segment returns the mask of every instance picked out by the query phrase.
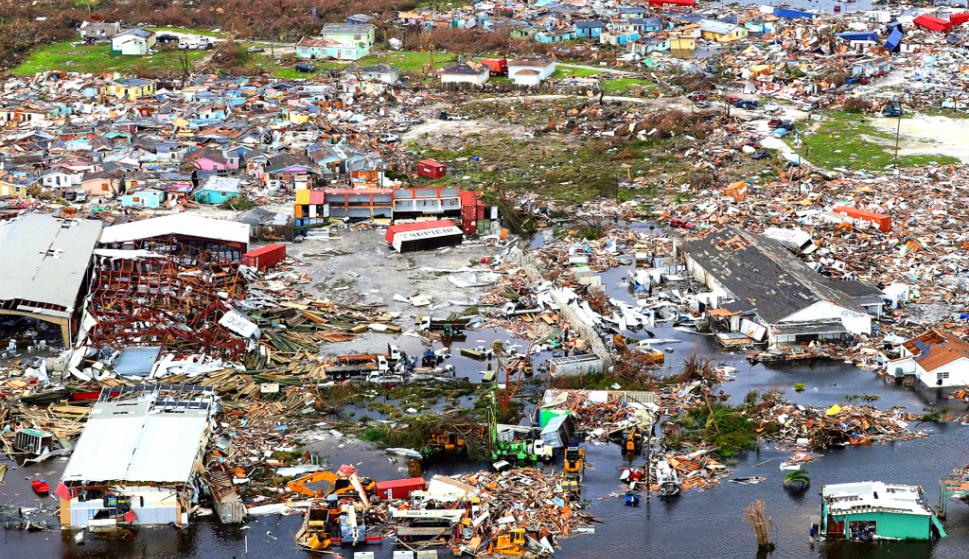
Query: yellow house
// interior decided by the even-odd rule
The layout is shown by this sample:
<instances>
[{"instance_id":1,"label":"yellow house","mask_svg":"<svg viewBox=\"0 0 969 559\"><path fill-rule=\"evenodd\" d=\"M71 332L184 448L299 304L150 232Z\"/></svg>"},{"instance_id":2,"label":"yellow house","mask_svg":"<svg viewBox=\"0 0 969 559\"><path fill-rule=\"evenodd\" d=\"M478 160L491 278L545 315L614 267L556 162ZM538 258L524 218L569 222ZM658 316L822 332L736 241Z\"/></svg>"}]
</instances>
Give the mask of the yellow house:
<instances>
[{"instance_id":1,"label":"yellow house","mask_svg":"<svg viewBox=\"0 0 969 559\"><path fill-rule=\"evenodd\" d=\"M156 92L156 85L155 81L136 78L114 80L107 88L107 93L116 97L132 100L138 99L142 97L154 95Z\"/></svg>"},{"instance_id":2,"label":"yellow house","mask_svg":"<svg viewBox=\"0 0 969 559\"><path fill-rule=\"evenodd\" d=\"M11 197L22 198L27 196L28 189L35 181L25 177L19 177L11 175L0 177L0 197Z\"/></svg>"},{"instance_id":3,"label":"yellow house","mask_svg":"<svg viewBox=\"0 0 969 559\"><path fill-rule=\"evenodd\" d=\"M722 43L727 43L736 41L748 36L748 29L738 25L714 20L701 20L700 26L702 37L706 39Z\"/></svg>"},{"instance_id":4,"label":"yellow house","mask_svg":"<svg viewBox=\"0 0 969 559\"><path fill-rule=\"evenodd\" d=\"M670 37L670 45L671 51L694 51L696 47L696 37L685 35L675 35Z\"/></svg>"}]
</instances>

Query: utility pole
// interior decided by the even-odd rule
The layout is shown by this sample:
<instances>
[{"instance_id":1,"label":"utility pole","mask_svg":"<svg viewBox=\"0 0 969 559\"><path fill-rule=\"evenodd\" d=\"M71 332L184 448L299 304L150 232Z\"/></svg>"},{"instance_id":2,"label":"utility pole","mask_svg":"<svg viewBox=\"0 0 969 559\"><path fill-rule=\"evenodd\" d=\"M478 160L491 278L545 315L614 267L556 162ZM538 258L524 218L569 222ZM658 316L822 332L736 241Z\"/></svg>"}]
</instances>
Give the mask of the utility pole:
<instances>
[{"instance_id":1,"label":"utility pole","mask_svg":"<svg viewBox=\"0 0 969 559\"><path fill-rule=\"evenodd\" d=\"M898 158L899 142L901 119L902 116L901 105L897 97L894 100L894 107L897 111L897 124L895 141L894 158L894 168L897 174L898 166Z\"/></svg>"}]
</instances>

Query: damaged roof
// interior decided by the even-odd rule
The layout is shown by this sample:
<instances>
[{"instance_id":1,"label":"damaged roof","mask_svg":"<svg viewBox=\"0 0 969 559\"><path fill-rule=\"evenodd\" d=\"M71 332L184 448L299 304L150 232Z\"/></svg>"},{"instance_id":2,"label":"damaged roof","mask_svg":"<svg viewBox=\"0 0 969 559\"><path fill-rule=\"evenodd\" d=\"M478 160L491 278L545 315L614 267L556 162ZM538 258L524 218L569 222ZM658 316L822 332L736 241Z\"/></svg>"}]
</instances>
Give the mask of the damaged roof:
<instances>
[{"instance_id":1,"label":"damaged roof","mask_svg":"<svg viewBox=\"0 0 969 559\"><path fill-rule=\"evenodd\" d=\"M215 413L215 397L211 390L198 387L169 387L158 385L135 398L106 400L103 396L93 409L61 479L67 484L82 482L139 482L183 484L190 480L196 459L204 446L210 416Z\"/></svg>"},{"instance_id":2,"label":"damaged roof","mask_svg":"<svg viewBox=\"0 0 969 559\"><path fill-rule=\"evenodd\" d=\"M248 244L249 240L250 225L231 221L203 217L196 215L180 213L117 225L105 228L101 236L101 243L106 244L113 244L173 235L181 235Z\"/></svg>"},{"instance_id":3,"label":"damaged roof","mask_svg":"<svg viewBox=\"0 0 969 559\"><path fill-rule=\"evenodd\" d=\"M11 220L0 223L0 262L17 264L0 266L0 304L16 300L15 310L65 318L72 314L96 244L102 229L101 221L59 219L47 214L28 213ZM39 308L34 304L43 304L46 308ZM49 306L59 307L52 310Z\"/></svg>"},{"instance_id":4,"label":"damaged roof","mask_svg":"<svg viewBox=\"0 0 969 559\"><path fill-rule=\"evenodd\" d=\"M765 321L777 322L820 301L826 301L860 313L866 312L856 304L854 297L837 288L837 282L832 282L809 267L775 240L733 227L711 230L705 237L684 243L683 250L737 298L750 304Z\"/></svg>"}]
</instances>

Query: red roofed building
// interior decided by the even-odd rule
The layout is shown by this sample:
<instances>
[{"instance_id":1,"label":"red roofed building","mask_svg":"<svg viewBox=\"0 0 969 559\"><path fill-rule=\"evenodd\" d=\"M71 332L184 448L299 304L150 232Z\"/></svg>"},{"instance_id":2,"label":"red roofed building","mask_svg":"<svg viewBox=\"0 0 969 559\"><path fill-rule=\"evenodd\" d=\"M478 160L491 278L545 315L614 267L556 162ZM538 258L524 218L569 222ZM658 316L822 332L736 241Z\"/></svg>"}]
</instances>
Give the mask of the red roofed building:
<instances>
[{"instance_id":1,"label":"red roofed building","mask_svg":"<svg viewBox=\"0 0 969 559\"><path fill-rule=\"evenodd\" d=\"M896 376L915 375L927 386L940 387L969 386L969 343L954 334L935 329L933 329L902 343L902 357L888 363L888 372Z\"/></svg>"}]
</instances>

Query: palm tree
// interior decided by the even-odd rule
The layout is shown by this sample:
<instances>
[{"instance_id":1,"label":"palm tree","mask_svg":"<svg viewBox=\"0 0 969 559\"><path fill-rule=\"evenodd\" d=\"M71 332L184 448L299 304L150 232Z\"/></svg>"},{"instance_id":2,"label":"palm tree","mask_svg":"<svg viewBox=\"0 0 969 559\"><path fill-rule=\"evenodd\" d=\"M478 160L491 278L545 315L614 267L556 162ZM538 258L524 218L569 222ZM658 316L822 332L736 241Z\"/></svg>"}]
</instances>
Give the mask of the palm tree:
<instances>
[{"instance_id":1,"label":"palm tree","mask_svg":"<svg viewBox=\"0 0 969 559\"><path fill-rule=\"evenodd\" d=\"M810 479L806 470L801 469L788 472L784 479L783 484L785 488L791 491L800 492L804 491L810 486Z\"/></svg>"}]
</instances>

